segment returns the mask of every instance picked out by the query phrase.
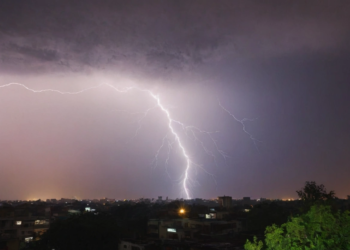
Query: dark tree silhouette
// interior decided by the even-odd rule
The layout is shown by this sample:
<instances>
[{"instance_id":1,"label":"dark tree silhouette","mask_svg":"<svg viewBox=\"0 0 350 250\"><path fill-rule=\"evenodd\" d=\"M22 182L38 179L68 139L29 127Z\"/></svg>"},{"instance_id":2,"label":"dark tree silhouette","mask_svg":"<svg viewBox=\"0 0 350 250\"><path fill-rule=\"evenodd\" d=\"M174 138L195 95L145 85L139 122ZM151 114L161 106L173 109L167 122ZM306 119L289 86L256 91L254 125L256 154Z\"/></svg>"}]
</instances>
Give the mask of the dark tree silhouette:
<instances>
[{"instance_id":1,"label":"dark tree silhouette","mask_svg":"<svg viewBox=\"0 0 350 250\"><path fill-rule=\"evenodd\" d=\"M293 208L280 205L276 202L264 202L256 205L251 209L247 216L246 224L246 228L249 230L254 231L260 234L264 233L266 227L273 224L280 225L287 222L290 215L292 214Z\"/></svg>"},{"instance_id":2,"label":"dark tree silhouette","mask_svg":"<svg viewBox=\"0 0 350 250\"><path fill-rule=\"evenodd\" d=\"M323 184L319 185L317 185L315 181L308 182L308 180L303 188L303 189L296 191L300 199L304 201L308 201L312 202L330 200L335 198L335 192L333 191L327 192L325 187Z\"/></svg>"}]
</instances>

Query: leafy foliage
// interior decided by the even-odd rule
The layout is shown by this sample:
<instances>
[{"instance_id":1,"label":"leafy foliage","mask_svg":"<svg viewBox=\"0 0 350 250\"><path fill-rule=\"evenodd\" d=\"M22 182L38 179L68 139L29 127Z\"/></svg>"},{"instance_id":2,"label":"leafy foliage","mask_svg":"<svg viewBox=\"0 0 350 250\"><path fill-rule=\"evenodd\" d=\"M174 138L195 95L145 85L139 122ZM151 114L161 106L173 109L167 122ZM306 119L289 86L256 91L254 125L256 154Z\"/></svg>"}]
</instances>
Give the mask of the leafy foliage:
<instances>
[{"instance_id":1,"label":"leafy foliage","mask_svg":"<svg viewBox=\"0 0 350 250\"><path fill-rule=\"evenodd\" d=\"M313 249L318 250L326 250L330 249L335 250L350 250L350 216L348 211L343 213L339 212L332 214L330 206L315 205L311 207L309 212L301 216L293 218L288 222L279 227L279 226L274 225L266 227L265 236L265 242L268 250L309 250ZM249 239L245 246L245 250L259 250L262 243L261 241L257 242L249 242Z\"/></svg>"},{"instance_id":2,"label":"leafy foliage","mask_svg":"<svg viewBox=\"0 0 350 250\"><path fill-rule=\"evenodd\" d=\"M254 236L254 241L252 242L251 243L248 239L247 241L244 247L245 247L245 250L261 250L263 247L263 242L261 241L257 242L257 238L255 237Z\"/></svg>"}]
</instances>

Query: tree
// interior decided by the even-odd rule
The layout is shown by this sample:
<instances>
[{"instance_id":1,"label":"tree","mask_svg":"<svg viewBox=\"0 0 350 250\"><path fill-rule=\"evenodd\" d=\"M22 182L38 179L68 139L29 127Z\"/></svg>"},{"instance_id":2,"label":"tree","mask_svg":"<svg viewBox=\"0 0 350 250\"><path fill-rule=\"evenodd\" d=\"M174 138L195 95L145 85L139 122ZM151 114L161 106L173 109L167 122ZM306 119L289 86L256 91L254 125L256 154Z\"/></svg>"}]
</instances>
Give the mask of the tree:
<instances>
[{"instance_id":1,"label":"tree","mask_svg":"<svg viewBox=\"0 0 350 250\"><path fill-rule=\"evenodd\" d=\"M263 202L254 206L247 215L247 219L246 224L247 230L254 231L259 234L263 234L267 226L274 224L279 225L286 223L293 210L292 208L280 205L276 202Z\"/></svg>"},{"instance_id":2,"label":"tree","mask_svg":"<svg viewBox=\"0 0 350 250\"><path fill-rule=\"evenodd\" d=\"M304 188L298 191L296 191L300 199L304 201L311 202L319 201L330 200L335 198L335 192L331 190L328 194L323 184L319 185L315 184L317 183L313 181L309 182L306 182Z\"/></svg>"},{"instance_id":3,"label":"tree","mask_svg":"<svg viewBox=\"0 0 350 250\"><path fill-rule=\"evenodd\" d=\"M348 211L342 213L340 212L332 213L330 206L318 205L313 205L309 212L301 216L295 217L281 226L272 225L267 227L265 233L265 242L267 250L309 250L313 249L318 250L324 250L328 249L337 250L350 250L350 215ZM249 239L245 245L245 250L257 250L261 249L262 241L256 242L258 241L250 242Z\"/></svg>"},{"instance_id":4,"label":"tree","mask_svg":"<svg viewBox=\"0 0 350 250\"><path fill-rule=\"evenodd\" d=\"M252 242L251 243L248 239L247 242L244 247L245 247L245 250L261 250L263 247L263 242L261 241L257 242L257 238L258 237L254 236L254 241Z\"/></svg>"}]
</instances>

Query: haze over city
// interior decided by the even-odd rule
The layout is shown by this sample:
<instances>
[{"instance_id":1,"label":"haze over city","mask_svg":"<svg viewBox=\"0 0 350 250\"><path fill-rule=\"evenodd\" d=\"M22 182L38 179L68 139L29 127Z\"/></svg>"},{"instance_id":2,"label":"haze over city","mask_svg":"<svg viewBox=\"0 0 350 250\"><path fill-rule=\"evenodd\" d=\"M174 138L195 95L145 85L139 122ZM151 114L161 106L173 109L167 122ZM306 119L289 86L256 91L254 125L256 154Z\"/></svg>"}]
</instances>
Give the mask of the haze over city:
<instances>
[{"instance_id":1,"label":"haze over city","mask_svg":"<svg viewBox=\"0 0 350 250\"><path fill-rule=\"evenodd\" d=\"M144 197L195 198L214 198L221 194L234 197L297 198L296 190L302 187L306 181L315 181L336 192L336 196L343 198L349 195L350 103L349 94L350 38L350 3L346 1L196 1L125 1L105 0L96 5L96 1L16 1L2 0L0 6L0 199L100 198L133 199Z\"/></svg>"}]
</instances>

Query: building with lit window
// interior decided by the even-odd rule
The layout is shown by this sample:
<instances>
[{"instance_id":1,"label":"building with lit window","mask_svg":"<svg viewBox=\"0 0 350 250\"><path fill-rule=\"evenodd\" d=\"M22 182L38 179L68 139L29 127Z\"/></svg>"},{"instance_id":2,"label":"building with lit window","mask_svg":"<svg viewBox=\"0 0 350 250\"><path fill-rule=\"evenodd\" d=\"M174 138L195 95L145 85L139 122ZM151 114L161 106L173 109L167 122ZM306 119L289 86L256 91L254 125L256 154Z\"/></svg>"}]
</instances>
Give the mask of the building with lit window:
<instances>
[{"instance_id":1,"label":"building with lit window","mask_svg":"<svg viewBox=\"0 0 350 250\"><path fill-rule=\"evenodd\" d=\"M195 239L206 238L219 235L227 235L235 233L242 231L242 225L240 221L234 220L229 221L212 219L195 219L183 218L181 219L152 219L148 221L148 234L150 237L162 239L173 239L177 240L190 239Z\"/></svg>"},{"instance_id":2,"label":"building with lit window","mask_svg":"<svg viewBox=\"0 0 350 250\"><path fill-rule=\"evenodd\" d=\"M43 233L48 230L50 223L50 208L43 208L40 212L36 213L32 213L28 207L19 207L13 208L9 207L5 209L3 207L0 216L0 245L6 245L8 249L19 249L15 245L21 242L30 243L28 242L38 240Z\"/></svg>"}]
</instances>

